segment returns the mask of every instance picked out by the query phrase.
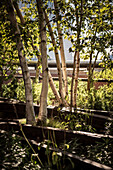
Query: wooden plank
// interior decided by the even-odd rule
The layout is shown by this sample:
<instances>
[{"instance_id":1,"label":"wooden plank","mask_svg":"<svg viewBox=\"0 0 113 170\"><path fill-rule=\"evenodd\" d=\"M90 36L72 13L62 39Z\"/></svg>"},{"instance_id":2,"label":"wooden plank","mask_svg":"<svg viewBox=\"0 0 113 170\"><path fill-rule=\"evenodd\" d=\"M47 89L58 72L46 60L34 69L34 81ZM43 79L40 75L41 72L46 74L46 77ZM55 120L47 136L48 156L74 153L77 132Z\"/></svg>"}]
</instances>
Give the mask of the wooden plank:
<instances>
[{"instance_id":1,"label":"wooden plank","mask_svg":"<svg viewBox=\"0 0 113 170\"><path fill-rule=\"evenodd\" d=\"M78 139L80 143L85 144L83 145L94 144L95 142L99 142L103 141L103 138L108 139L113 139L113 136L100 134L95 133L91 133L87 132L79 131L66 130L55 128L50 127L34 126L28 125L30 124L24 125L20 125L19 123L15 122L10 122L6 121L8 122L0 122L0 129L5 130L9 130L14 129L14 131L20 131L20 127L22 127L22 129L25 134L29 139L33 139L38 142L43 140L46 139L55 140L57 144L58 144L65 141L70 141L72 139L76 138Z\"/></svg>"},{"instance_id":2,"label":"wooden plank","mask_svg":"<svg viewBox=\"0 0 113 170\"><path fill-rule=\"evenodd\" d=\"M77 109L77 111L72 110L72 114L78 115L79 114L83 115L84 120L86 121L87 125L90 125L96 129L98 133L104 133L105 129L105 123L113 121L113 112L101 111L99 113L99 109L98 111L94 110ZM26 104L25 103L15 102L17 101L6 102L2 101L1 103L0 101L0 117L3 118L15 119L20 118L25 118L25 112ZM59 117L61 121L68 121L65 118L66 115L71 113L70 112L69 109L60 108L62 109L60 110L58 110L58 108L49 106L47 109L48 111L48 118L54 118L55 116ZM38 105L34 105L34 107L36 115L38 115L39 111L39 107Z\"/></svg>"},{"instance_id":3,"label":"wooden plank","mask_svg":"<svg viewBox=\"0 0 113 170\"><path fill-rule=\"evenodd\" d=\"M58 148L54 148L49 146L49 148L46 144L42 144L40 150L37 149L40 144L40 143L35 140L30 140L28 139L30 143L35 150L36 153L38 153L38 155L43 162L46 161L47 161L47 154L45 154L46 152L47 147L50 152L51 153L49 153L52 158L52 153L55 152L60 158L61 166L62 164L62 159L63 161L65 157L65 166L70 164L70 168L73 169L82 170L80 169L85 170L112 170L112 168L108 166L98 163L89 159L83 158L75 154L67 152L68 151L64 151ZM71 167L70 158L73 163L74 167ZM22 143L26 143L24 138L22 139L21 140Z\"/></svg>"}]
</instances>

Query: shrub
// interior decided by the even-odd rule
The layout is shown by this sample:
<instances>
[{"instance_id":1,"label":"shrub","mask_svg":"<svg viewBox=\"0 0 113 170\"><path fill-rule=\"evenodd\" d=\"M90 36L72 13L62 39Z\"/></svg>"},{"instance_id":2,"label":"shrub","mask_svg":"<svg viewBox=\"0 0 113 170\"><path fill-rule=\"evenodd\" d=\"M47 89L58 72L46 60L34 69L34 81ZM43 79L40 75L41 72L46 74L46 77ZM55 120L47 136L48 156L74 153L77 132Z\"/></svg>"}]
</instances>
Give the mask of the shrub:
<instances>
[{"instance_id":1,"label":"shrub","mask_svg":"<svg viewBox=\"0 0 113 170\"><path fill-rule=\"evenodd\" d=\"M102 86L101 85L99 89L91 88L91 91L89 92L87 92L87 88L86 83L82 82L79 82L78 90L78 94L77 103L78 107L84 108L95 109L109 110L113 110L113 84L111 84L108 86L106 85Z\"/></svg>"},{"instance_id":2,"label":"shrub","mask_svg":"<svg viewBox=\"0 0 113 170\"><path fill-rule=\"evenodd\" d=\"M79 81L78 83L77 106L81 108L98 109L99 111L99 109L111 111L113 110L113 86L112 82L109 86L106 85L102 86L101 85L99 89L91 88L90 92L87 91L87 82ZM14 81L13 81L6 85L5 83L3 86L3 96L9 98L16 98L16 99L21 101L25 101L25 90L24 83L22 79L21 78L18 82L14 83ZM40 102L41 87L41 83L33 83L32 81L33 102L37 104L38 103ZM52 91L49 85L48 93L47 104L50 105L58 105L58 104ZM58 81L55 81L55 84L58 91ZM69 92L70 90L70 81L68 82L69 86Z\"/></svg>"}]
</instances>

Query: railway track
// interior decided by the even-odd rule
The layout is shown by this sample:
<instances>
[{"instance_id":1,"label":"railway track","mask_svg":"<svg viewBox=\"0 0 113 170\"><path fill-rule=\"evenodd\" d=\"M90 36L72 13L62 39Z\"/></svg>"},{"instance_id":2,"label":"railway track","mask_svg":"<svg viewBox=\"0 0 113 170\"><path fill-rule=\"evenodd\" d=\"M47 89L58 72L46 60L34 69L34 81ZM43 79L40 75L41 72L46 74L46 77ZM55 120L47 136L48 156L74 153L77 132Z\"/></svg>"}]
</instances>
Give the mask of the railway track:
<instances>
[{"instance_id":1,"label":"railway track","mask_svg":"<svg viewBox=\"0 0 113 170\"><path fill-rule=\"evenodd\" d=\"M58 146L62 143L66 143L66 142L71 140L77 138L80 143L85 146L86 145L90 145L90 144L94 145L97 142L102 142L104 138L105 139L113 140L113 136L100 134L92 133L77 131L62 130L57 128L45 127L38 126L24 125L20 125L18 121L16 120L0 119L0 129L3 130L8 131L6 132L13 130L17 134L21 136L22 136L22 131L27 138L34 148L37 151L41 158L46 159L47 155L44 155L48 147L48 145L46 144L42 144L41 147L40 151L38 150L37 149L41 142L45 141L43 140L48 140L55 141L55 142ZM53 146L49 146L49 149L51 153L55 152L59 155L65 156L65 158L70 158L73 162L75 166L78 169L92 169L96 170L101 169L111 170L112 168L110 167L85 158L83 158L77 155L76 154L61 150L62 149L51 147Z\"/></svg>"},{"instance_id":2,"label":"railway track","mask_svg":"<svg viewBox=\"0 0 113 170\"><path fill-rule=\"evenodd\" d=\"M88 145L94 145L98 142L109 141L113 141L113 136L109 134L107 135L104 134L105 130L105 123L108 122L112 122L113 120L113 112L107 111L106 111L83 109L78 108L77 110L72 109L72 113L78 116L79 115L83 115L83 116L87 122L97 129L97 133L93 133L82 131L65 130L56 128L48 127L36 126L32 126L27 124L23 125L20 124L18 119L25 118L25 107L26 107L25 103L18 102L13 100L2 99L1 101L0 99L0 127L1 131L6 130L4 131L8 132L13 130L18 135L22 137L23 136L22 132L24 133L26 137L32 145L34 148L39 154L41 158L47 160L47 156L45 153L48 147L46 143L41 144L41 145L40 151L36 149L38 148L39 144L47 140L54 141L59 147L61 143L68 143L70 140L77 139L79 143L83 145L84 147ZM56 153L65 157L67 161L69 158L73 161L74 165L78 169L84 169L84 170L88 169L92 169L96 170L101 169L111 170L112 168L108 166L98 163L89 159L84 158L75 154L74 153L62 150L58 147L59 148L54 148L53 146L49 146L49 150L50 150L51 154ZM66 115L70 114L70 110L67 108L59 108L61 109L52 106L48 106L48 118L60 117L61 121L66 119L65 118L65 114ZM38 116L39 106L35 105L34 105L35 112ZM25 140L24 138L23 141ZM66 162L69 163L68 161Z\"/></svg>"},{"instance_id":3,"label":"railway track","mask_svg":"<svg viewBox=\"0 0 113 170\"><path fill-rule=\"evenodd\" d=\"M92 127L96 129L96 132L101 133L106 133L106 124L113 122L113 112L111 111L93 110L86 109L82 109L78 108L77 110L72 109L72 114L73 114L79 119L82 117L86 123L87 125L91 125ZM18 119L25 118L25 110L26 104L24 103L19 102L15 101L11 101L7 100L4 99L4 100L0 102L0 117L5 119ZM59 108L52 106L48 106L47 111L48 109L48 118L52 118L56 117L60 119L57 120L64 121L69 121L65 118L68 114L69 116L71 113L69 109L70 108ZM38 115L39 110L39 106L34 104L35 114ZM113 132L111 132L112 133L113 135Z\"/></svg>"}]
</instances>

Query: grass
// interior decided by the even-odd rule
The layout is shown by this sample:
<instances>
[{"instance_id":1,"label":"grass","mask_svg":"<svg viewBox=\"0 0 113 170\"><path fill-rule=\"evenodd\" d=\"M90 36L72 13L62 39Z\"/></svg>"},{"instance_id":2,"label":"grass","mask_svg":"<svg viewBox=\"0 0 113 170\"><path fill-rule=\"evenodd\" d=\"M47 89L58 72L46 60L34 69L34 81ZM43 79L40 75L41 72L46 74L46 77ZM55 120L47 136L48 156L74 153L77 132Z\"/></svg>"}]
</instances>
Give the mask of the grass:
<instances>
[{"instance_id":1,"label":"grass","mask_svg":"<svg viewBox=\"0 0 113 170\"><path fill-rule=\"evenodd\" d=\"M47 120L47 124L44 126L58 128L65 129L65 125L64 127L61 122L57 120L55 120L52 118L48 119ZM18 119L19 123L22 124L26 124L26 118L22 118L24 119Z\"/></svg>"},{"instance_id":2,"label":"grass","mask_svg":"<svg viewBox=\"0 0 113 170\"><path fill-rule=\"evenodd\" d=\"M24 119L18 119L19 123L22 124L26 124L26 118L22 118Z\"/></svg>"}]
</instances>

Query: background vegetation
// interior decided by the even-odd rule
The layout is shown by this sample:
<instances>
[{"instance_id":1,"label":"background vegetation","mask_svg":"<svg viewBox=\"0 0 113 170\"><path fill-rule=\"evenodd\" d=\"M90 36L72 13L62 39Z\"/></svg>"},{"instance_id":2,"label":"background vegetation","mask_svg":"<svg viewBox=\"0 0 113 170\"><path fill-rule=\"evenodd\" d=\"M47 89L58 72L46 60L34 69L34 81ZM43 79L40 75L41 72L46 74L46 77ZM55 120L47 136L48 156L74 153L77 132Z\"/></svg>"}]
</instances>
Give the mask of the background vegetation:
<instances>
[{"instance_id":1,"label":"background vegetation","mask_svg":"<svg viewBox=\"0 0 113 170\"><path fill-rule=\"evenodd\" d=\"M94 87L91 88L90 92L87 91L87 82L86 82L79 80L78 87L78 92L77 103L78 107L83 108L87 108L92 109L113 111L113 83L109 83L108 85L101 86L97 89ZM25 103L25 92L24 83L22 79L20 79L17 83L17 80L15 79L8 84L4 84L3 87L3 97L16 99L20 101L24 101ZM33 101L35 104L39 104L40 100L41 84L40 82L33 83L33 81L32 80L33 97ZM94 78L99 79L104 79L111 80L113 76L112 73L113 75L112 71L108 70L104 70L104 71L99 73L95 73L94 77L96 75L98 75ZM55 97L50 87L51 86L49 86L47 102L48 105L51 105L58 106L59 104L55 98ZM69 93L70 95L70 89L71 79L69 78L68 77ZM56 81L54 82L57 89L58 91L58 81Z\"/></svg>"}]
</instances>

